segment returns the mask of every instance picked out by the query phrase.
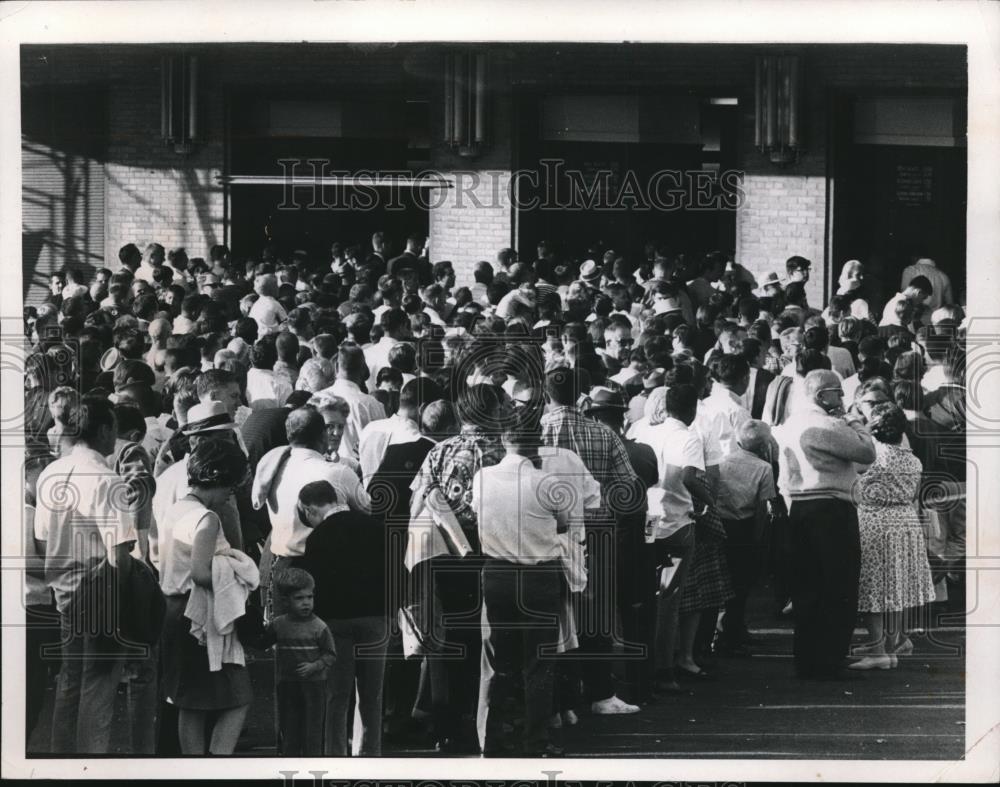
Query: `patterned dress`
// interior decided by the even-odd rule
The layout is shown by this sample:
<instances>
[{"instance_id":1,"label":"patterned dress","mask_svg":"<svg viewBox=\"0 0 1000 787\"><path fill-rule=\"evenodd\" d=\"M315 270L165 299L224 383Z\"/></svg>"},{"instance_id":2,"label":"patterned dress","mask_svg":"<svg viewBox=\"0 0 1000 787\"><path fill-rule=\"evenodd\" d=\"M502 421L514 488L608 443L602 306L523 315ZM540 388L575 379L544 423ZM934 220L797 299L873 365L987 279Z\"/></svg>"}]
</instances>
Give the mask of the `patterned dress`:
<instances>
[{"instance_id":1,"label":"patterned dress","mask_svg":"<svg viewBox=\"0 0 1000 787\"><path fill-rule=\"evenodd\" d=\"M860 478L859 524L861 548L861 571L859 585L859 612L899 611L931 602L935 596L924 535L915 502L921 479L922 465L912 451L901 446L876 442L876 460Z\"/></svg>"}]
</instances>

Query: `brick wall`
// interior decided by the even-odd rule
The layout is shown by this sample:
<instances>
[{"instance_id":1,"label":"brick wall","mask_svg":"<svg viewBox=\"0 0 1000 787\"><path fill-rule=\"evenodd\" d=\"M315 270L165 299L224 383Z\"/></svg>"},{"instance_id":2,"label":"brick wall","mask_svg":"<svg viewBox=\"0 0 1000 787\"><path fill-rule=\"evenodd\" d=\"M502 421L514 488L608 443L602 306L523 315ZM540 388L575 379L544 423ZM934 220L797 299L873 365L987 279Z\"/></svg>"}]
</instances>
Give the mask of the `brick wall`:
<instances>
[{"instance_id":1,"label":"brick wall","mask_svg":"<svg viewBox=\"0 0 1000 787\"><path fill-rule=\"evenodd\" d=\"M121 245L132 242L142 246L155 240L167 248L184 247L190 256L206 256L210 246L224 240L224 193L219 181L224 161L223 138L223 107L221 102L210 100L201 102L200 140L191 154L185 155L164 144L160 137L160 58L147 55L131 61L128 87L110 90L109 101L112 128L106 172L107 186L107 255L114 260ZM204 96L219 88L213 64L210 59L200 64Z\"/></svg>"},{"instance_id":2,"label":"brick wall","mask_svg":"<svg viewBox=\"0 0 1000 787\"><path fill-rule=\"evenodd\" d=\"M472 170L459 173L442 173L455 187L437 193L429 202L435 206L430 212L430 230L431 256L433 260L452 260L458 285L472 285L472 268L477 261L486 260L493 262L499 250L511 245L512 209L508 188L510 181L510 170Z\"/></svg>"},{"instance_id":3,"label":"brick wall","mask_svg":"<svg viewBox=\"0 0 1000 787\"><path fill-rule=\"evenodd\" d=\"M746 174L743 179L744 203L737 213L737 259L757 276L772 270L785 275L785 260L792 255L800 255L814 262L814 267L807 289L809 303L815 305L823 304L823 265L825 245L826 179L820 176L796 176L776 174Z\"/></svg>"}]
</instances>

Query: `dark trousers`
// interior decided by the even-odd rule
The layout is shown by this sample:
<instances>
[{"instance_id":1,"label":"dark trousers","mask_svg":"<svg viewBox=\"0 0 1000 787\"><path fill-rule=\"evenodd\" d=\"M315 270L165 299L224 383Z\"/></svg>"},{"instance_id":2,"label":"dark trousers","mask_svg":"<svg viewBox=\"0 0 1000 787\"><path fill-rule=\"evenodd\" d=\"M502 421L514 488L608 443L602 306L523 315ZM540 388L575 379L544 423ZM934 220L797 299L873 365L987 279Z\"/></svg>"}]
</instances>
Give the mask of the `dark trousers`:
<instances>
[{"instance_id":1,"label":"dark trousers","mask_svg":"<svg viewBox=\"0 0 1000 787\"><path fill-rule=\"evenodd\" d=\"M655 674L655 638L658 578L656 546L645 542L643 528L631 531L619 530L616 578L624 649L623 657L630 702L641 702L652 693Z\"/></svg>"},{"instance_id":2,"label":"dark trousers","mask_svg":"<svg viewBox=\"0 0 1000 787\"><path fill-rule=\"evenodd\" d=\"M494 673L489 690L490 707L486 730L487 746L491 748L502 741L503 710L507 699L522 690L524 710L524 749L526 754L543 748L548 738L548 721L553 712L554 672L554 652L559 636L558 616L561 596L562 567L558 560L532 565L519 564L488 558L484 565L483 582L490 631L488 656Z\"/></svg>"},{"instance_id":3,"label":"dark trousers","mask_svg":"<svg viewBox=\"0 0 1000 787\"><path fill-rule=\"evenodd\" d=\"M856 507L848 501L828 498L793 502L790 511L790 524L792 532L793 576L792 596L795 623L794 650L796 669L802 676L835 674L848 652L856 618L860 567L860 542Z\"/></svg>"},{"instance_id":4,"label":"dark trousers","mask_svg":"<svg viewBox=\"0 0 1000 787\"><path fill-rule=\"evenodd\" d=\"M473 751L479 748L476 722L478 707L481 669L482 641L481 611L482 607L481 579L483 560L480 556L470 555L465 557L439 556L427 562L440 607L438 615L442 624L444 652L426 656L431 686L433 734L438 741L450 740L452 744Z\"/></svg>"},{"instance_id":5,"label":"dark trousers","mask_svg":"<svg viewBox=\"0 0 1000 787\"><path fill-rule=\"evenodd\" d=\"M25 608L26 633L25 676L26 717L25 740L29 740L40 715L48 683L50 666L59 666L59 654L60 627L58 614L54 605L32 605Z\"/></svg>"},{"instance_id":6,"label":"dark trousers","mask_svg":"<svg viewBox=\"0 0 1000 787\"><path fill-rule=\"evenodd\" d=\"M324 721L327 701L325 681L282 681L276 684L280 741L279 754L283 756L299 756L316 757L323 756Z\"/></svg>"},{"instance_id":7,"label":"dark trousers","mask_svg":"<svg viewBox=\"0 0 1000 787\"><path fill-rule=\"evenodd\" d=\"M60 612L61 663L53 711L51 751L56 754L109 754L111 745L111 725L117 689L124 665L123 657L104 653L96 638L88 632L80 633L70 611Z\"/></svg>"},{"instance_id":8,"label":"dark trousers","mask_svg":"<svg viewBox=\"0 0 1000 787\"><path fill-rule=\"evenodd\" d=\"M612 667L616 623L617 591L615 579L616 567L615 563L616 543L614 527L588 524L586 564L587 570L587 585L582 593L575 594L577 604L576 619L579 647L575 654L584 685L586 701L593 702L609 698L615 694Z\"/></svg>"},{"instance_id":9,"label":"dark trousers","mask_svg":"<svg viewBox=\"0 0 1000 787\"><path fill-rule=\"evenodd\" d=\"M726 533L725 554L730 573L734 595L726 604L722 624L723 638L735 644L746 634L746 625L745 621L747 598L757 578L762 556L756 537L756 517L740 520L722 520Z\"/></svg>"}]
</instances>

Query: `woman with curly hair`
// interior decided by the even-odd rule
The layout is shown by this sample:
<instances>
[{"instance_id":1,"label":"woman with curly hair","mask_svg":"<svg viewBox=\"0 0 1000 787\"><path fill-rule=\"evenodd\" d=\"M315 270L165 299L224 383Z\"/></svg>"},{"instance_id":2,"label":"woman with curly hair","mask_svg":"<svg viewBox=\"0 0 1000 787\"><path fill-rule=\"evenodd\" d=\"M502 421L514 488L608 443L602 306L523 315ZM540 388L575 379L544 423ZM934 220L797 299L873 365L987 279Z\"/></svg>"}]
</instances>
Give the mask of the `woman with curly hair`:
<instances>
[{"instance_id":1,"label":"woman with curly hair","mask_svg":"<svg viewBox=\"0 0 1000 787\"><path fill-rule=\"evenodd\" d=\"M920 460L901 444L908 421L901 408L891 401L874 405L867 424L875 440L876 460L860 478L859 526L861 549L861 568L859 584L859 611L864 614L872 642L861 651L865 656L848 667L855 670L888 669L898 666L897 655L912 652L912 645L902 631L903 610L932 602L935 596L923 530L917 513L916 500L923 470Z\"/></svg>"}]
</instances>

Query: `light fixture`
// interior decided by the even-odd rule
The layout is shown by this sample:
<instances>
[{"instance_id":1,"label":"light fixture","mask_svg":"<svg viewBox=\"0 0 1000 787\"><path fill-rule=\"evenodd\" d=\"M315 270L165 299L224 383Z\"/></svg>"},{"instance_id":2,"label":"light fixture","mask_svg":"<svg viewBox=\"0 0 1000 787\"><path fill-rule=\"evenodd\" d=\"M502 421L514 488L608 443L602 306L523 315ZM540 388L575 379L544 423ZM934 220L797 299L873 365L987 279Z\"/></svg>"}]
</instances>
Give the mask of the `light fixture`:
<instances>
[{"instance_id":1,"label":"light fixture","mask_svg":"<svg viewBox=\"0 0 1000 787\"><path fill-rule=\"evenodd\" d=\"M164 144L173 146L176 153L184 155L191 154L198 136L198 57L191 54L164 55L161 60L161 134Z\"/></svg>"},{"instance_id":2,"label":"light fixture","mask_svg":"<svg viewBox=\"0 0 1000 787\"><path fill-rule=\"evenodd\" d=\"M801 75L800 56L792 54L757 55L755 66L755 144L759 151L768 156L773 164L790 164L796 162L801 146L801 113L800 109Z\"/></svg>"},{"instance_id":3,"label":"light fixture","mask_svg":"<svg viewBox=\"0 0 1000 787\"><path fill-rule=\"evenodd\" d=\"M445 94L444 143L464 157L475 157L485 152L488 143L487 126L487 58L486 53L452 52L445 55L444 78Z\"/></svg>"}]
</instances>

